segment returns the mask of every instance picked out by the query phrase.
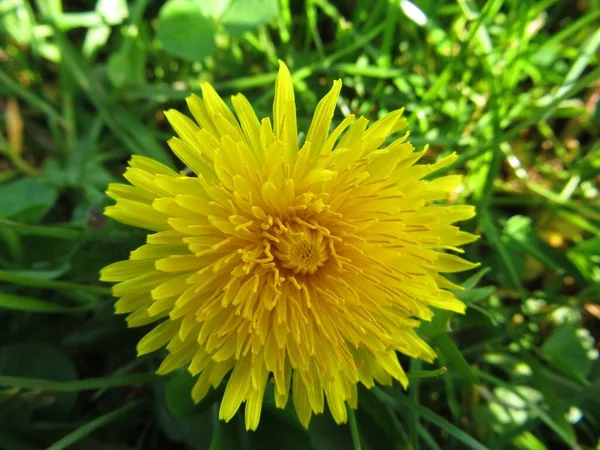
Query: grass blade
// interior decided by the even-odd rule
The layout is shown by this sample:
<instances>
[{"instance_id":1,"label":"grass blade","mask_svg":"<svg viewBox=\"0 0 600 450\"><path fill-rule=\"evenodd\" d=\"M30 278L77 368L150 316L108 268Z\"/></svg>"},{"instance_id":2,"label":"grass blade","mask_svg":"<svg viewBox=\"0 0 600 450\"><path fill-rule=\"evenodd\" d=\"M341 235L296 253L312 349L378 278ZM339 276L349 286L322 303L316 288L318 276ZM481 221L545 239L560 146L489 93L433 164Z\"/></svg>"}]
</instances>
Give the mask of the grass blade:
<instances>
[{"instance_id":1,"label":"grass blade","mask_svg":"<svg viewBox=\"0 0 600 450\"><path fill-rule=\"evenodd\" d=\"M96 430L110 423L115 421L129 412L139 407L142 403L141 401L131 403L127 404L93 420L80 427L57 441L46 450L62 450L67 448L79 441Z\"/></svg>"},{"instance_id":2,"label":"grass blade","mask_svg":"<svg viewBox=\"0 0 600 450\"><path fill-rule=\"evenodd\" d=\"M56 381L40 379L5 376L0 376L0 386L13 387L25 389L36 389L57 392L67 392L95 390L143 384L154 381L158 376L152 373L141 373L99 378L91 378L72 381Z\"/></svg>"},{"instance_id":3,"label":"grass blade","mask_svg":"<svg viewBox=\"0 0 600 450\"><path fill-rule=\"evenodd\" d=\"M385 391L377 386L372 389L378 397L395 409L399 410L403 407L407 408L419 414L424 419L437 426L473 450L489 450L489 449L456 426L452 424L442 417L427 408L412 402L405 396L399 392L389 389Z\"/></svg>"},{"instance_id":4,"label":"grass blade","mask_svg":"<svg viewBox=\"0 0 600 450\"><path fill-rule=\"evenodd\" d=\"M88 311L94 305L82 306L67 306L59 305L46 301L33 298L10 294L0 293L0 308L29 312L44 313L78 313Z\"/></svg>"}]
</instances>

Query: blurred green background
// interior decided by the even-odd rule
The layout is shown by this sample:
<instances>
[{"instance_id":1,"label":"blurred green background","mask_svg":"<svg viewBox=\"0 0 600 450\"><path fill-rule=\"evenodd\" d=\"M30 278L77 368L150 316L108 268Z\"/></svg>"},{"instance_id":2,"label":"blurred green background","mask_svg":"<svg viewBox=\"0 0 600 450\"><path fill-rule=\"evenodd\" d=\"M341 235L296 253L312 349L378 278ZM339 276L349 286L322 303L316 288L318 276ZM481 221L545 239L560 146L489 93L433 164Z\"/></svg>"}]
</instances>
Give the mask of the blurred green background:
<instances>
[{"instance_id":1,"label":"blurred green background","mask_svg":"<svg viewBox=\"0 0 600 450\"><path fill-rule=\"evenodd\" d=\"M600 449L600 373L597 341L600 336L600 207L598 196L600 165L600 66L600 2L596 0L439 0L305 0L171 0L164 2L144 0L1 0L0 5L0 450L261 449ZM147 330L127 330L122 317L113 316L110 289L97 282L98 270L143 243L144 234L102 218L107 183L118 181L131 154L146 155L180 169L164 143L172 134L162 111L173 106L185 112L185 95L199 91L200 82L209 80L224 97L242 91L262 116L270 115L278 57L286 61L294 76L300 128L306 130L317 101L338 77L344 84L334 125L351 111L373 120L404 105L415 147L430 143L429 162L456 150L460 158L448 171L466 175L453 201L476 204L479 215L464 226L483 237L466 249L468 259L482 262L482 270L454 278L467 289L457 294L469 306L466 316L441 313L420 331L440 354L435 366L402 359L411 377L411 387L361 389L355 423L338 427L327 413L314 418L308 431L301 427L292 410L278 411L267 393L260 427L256 433L245 433L242 412L228 424L217 421L219 390L195 406L189 398L190 379L184 371L165 378L153 376L162 355L135 358L135 343Z\"/></svg>"}]
</instances>

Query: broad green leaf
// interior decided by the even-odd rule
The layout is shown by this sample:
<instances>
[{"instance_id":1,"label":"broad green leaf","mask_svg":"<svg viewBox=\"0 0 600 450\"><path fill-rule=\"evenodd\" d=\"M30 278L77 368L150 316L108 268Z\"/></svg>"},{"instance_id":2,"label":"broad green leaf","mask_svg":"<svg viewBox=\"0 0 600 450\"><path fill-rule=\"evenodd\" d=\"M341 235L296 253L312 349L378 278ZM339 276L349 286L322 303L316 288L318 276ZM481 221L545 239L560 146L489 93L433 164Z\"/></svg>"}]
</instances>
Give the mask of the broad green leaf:
<instances>
[{"instance_id":1,"label":"broad green leaf","mask_svg":"<svg viewBox=\"0 0 600 450\"><path fill-rule=\"evenodd\" d=\"M545 342L541 349L545 357L560 371L580 381L585 379L592 369L593 362L588 356L588 351L582 344L582 338L578 335L583 334L588 330L582 329L578 330L572 326L567 324L559 327Z\"/></svg>"},{"instance_id":2,"label":"broad green leaf","mask_svg":"<svg viewBox=\"0 0 600 450\"><path fill-rule=\"evenodd\" d=\"M57 198L58 194L55 188L36 179L27 177L11 182L0 187L0 218L6 218L28 223L39 221L54 204Z\"/></svg>"},{"instance_id":3,"label":"broad green leaf","mask_svg":"<svg viewBox=\"0 0 600 450\"><path fill-rule=\"evenodd\" d=\"M341 426L337 425L327 410L324 414L315 415L311 420L309 430L311 449L318 450L343 449L352 449L352 442L349 430L347 426Z\"/></svg>"},{"instance_id":4,"label":"broad green leaf","mask_svg":"<svg viewBox=\"0 0 600 450\"><path fill-rule=\"evenodd\" d=\"M174 374L167 383L165 393L166 405L169 411L173 416L181 418L186 417L197 411L197 407L191 397L191 392L196 380L186 370L181 370Z\"/></svg>"},{"instance_id":5,"label":"broad green leaf","mask_svg":"<svg viewBox=\"0 0 600 450\"><path fill-rule=\"evenodd\" d=\"M198 3L192 0L170 0L160 9L158 20L157 38L161 43L165 51L181 58L192 61L199 61L211 55L215 49L215 28L213 22L204 16L203 12Z\"/></svg>"},{"instance_id":6,"label":"broad green leaf","mask_svg":"<svg viewBox=\"0 0 600 450\"><path fill-rule=\"evenodd\" d=\"M212 439L214 425L218 421L218 417L213 414L213 409L209 407L186 417L177 417L172 414L167 406L166 391L167 382L161 381L154 385L155 410L159 425L167 436L172 440L178 442L185 442L191 448L195 450L204 450L208 448Z\"/></svg>"},{"instance_id":7,"label":"broad green leaf","mask_svg":"<svg viewBox=\"0 0 600 450\"><path fill-rule=\"evenodd\" d=\"M259 426L256 431L250 435L250 446L252 450L258 450L274 448L279 448L288 450L309 450L311 441L308 432L299 425L291 424L281 410L269 408L263 408ZM238 412L237 417L243 418ZM272 431L277 429L277 433Z\"/></svg>"},{"instance_id":8,"label":"broad green leaf","mask_svg":"<svg viewBox=\"0 0 600 450\"><path fill-rule=\"evenodd\" d=\"M130 45L126 46L124 45L110 56L107 65L107 75L114 86L118 87L122 87L126 85L139 84L144 81L144 73L147 55L143 44L138 38Z\"/></svg>"},{"instance_id":9,"label":"broad green leaf","mask_svg":"<svg viewBox=\"0 0 600 450\"><path fill-rule=\"evenodd\" d=\"M199 5L205 17L209 18L213 18L218 20L227 9L231 2L231 0L195 0Z\"/></svg>"},{"instance_id":10,"label":"broad green leaf","mask_svg":"<svg viewBox=\"0 0 600 450\"><path fill-rule=\"evenodd\" d=\"M232 0L228 7L220 19L220 21L225 27L228 32L233 35L241 35L246 32L251 31L268 22L278 13L278 4L277 0Z\"/></svg>"}]
</instances>

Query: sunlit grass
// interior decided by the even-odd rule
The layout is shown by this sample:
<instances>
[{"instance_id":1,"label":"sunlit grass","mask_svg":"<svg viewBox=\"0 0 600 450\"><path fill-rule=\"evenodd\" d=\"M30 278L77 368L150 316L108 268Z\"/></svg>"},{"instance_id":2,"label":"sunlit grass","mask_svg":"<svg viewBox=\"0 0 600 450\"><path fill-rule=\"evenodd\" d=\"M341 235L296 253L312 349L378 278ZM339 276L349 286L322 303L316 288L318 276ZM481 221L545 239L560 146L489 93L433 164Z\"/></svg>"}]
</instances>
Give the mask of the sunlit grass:
<instances>
[{"instance_id":1,"label":"sunlit grass","mask_svg":"<svg viewBox=\"0 0 600 450\"><path fill-rule=\"evenodd\" d=\"M598 60L600 5L597 0L585 2L533 1L337 1L275 2L277 14L255 0L241 15L252 29L241 28L235 14L203 6L215 44L185 51L204 52L198 61L187 61L188 53L173 55L173 47L184 34L166 34L161 3L144 0L81 2L7 0L0 7L0 325L0 449L64 448L72 443L86 449L118 448L169 449L182 444L196 449L267 448L527 449L594 448L598 443L598 359L600 251L598 104L600 97ZM130 154L149 156L179 169L164 143L172 134L162 112L172 107L183 109L184 98L209 80L223 96L243 91L261 117L270 115L278 57L286 62L294 75L299 129L307 129L315 105L338 77L344 81L334 126L348 114L362 114L373 120L405 105L413 145L430 145L427 163L457 151L458 160L444 172L464 174L464 181L451 200L477 205L478 217L466 223L466 229L483 237L466 248L465 259L482 262L483 270L453 279L466 289L455 294L469 306L464 317L441 311L419 331L440 356L435 364L410 363L408 392L398 387L359 391L359 407L349 426L337 426L329 416L315 417L308 432L301 428L292 411L278 411L268 390L258 432L243 432L243 412L226 425L218 421L219 391L195 406L188 397L192 380L184 371L158 380L152 375L162 358L135 359L135 344L146 331L127 330L113 313L109 290L97 283L99 269L142 244L145 238L102 217L107 183L118 181Z\"/></svg>"}]
</instances>

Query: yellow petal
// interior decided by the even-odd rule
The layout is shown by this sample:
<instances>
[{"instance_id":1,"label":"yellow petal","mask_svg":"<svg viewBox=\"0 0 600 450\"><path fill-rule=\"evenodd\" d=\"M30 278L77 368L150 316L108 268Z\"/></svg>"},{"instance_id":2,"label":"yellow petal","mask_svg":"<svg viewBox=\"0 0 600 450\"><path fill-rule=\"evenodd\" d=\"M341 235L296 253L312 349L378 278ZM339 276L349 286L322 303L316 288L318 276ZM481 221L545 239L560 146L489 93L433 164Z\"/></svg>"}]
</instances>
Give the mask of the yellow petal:
<instances>
[{"instance_id":1,"label":"yellow petal","mask_svg":"<svg viewBox=\"0 0 600 450\"><path fill-rule=\"evenodd\" d=\"M160 231L168 228L167 219L165 215L161 214L149 205L124 198L120 198L115 205L107 207L104 212L105 215L125 224L154 231Z\"/></svg>"},{"instance_id":2,"label":"yellow petal","mask_svg":"<svg viewBox=\"0 0 600 450\"><path fill-rule=\"evenodd\" d=\"M165 165L161 163L150 158L138 155L133 155L128 163L132 167L140 169L148 173L153 175L160 174L175 177L179 175L174 171Z\"/></svg>"},{"instance_id":3,"label":"yellow petal","mask_svg":"<svg viewBox=\"0 0 600 450\"><path fill-rule=\"evenodd\" d=\"M217 132L211 117L209 114L204 102L201 98L194 94L192 94L186 98L187 105L196 121L201 128L206 130L210 133L216 136Z\"/></svg>"},{"instance_id":4,"label":"yellow petal","mask_svg":"<svg viewBox=\"0 0 600 450\"><path fill-rule=\"evenodd\" d=\"M296 154L298 149L298 135L296 119L296 109L294 95L293 83L290 72L285 64L280 59L279 64L279 71L276 79L275 88L275 97L273 107L274 132L277 139L285 143L289 151L288 156L292 156Z\"/></svg>"},{"instance_id":5,"label":"yellow petal","mask_svg":"<svg viewBox=\"0 0 600 450\"><path fill-rule=\"evenodd\" d=\"M321 99L317 106L308 132L306 138L306 142L310 142L312 156L320 154L321 150L329 132L331 122L336 106L338 97L341 90L342 84L341 80L336 80L328 94Z\"/></svg>"},{"instance_id":6,"label":"yellow petal","mask_svg":"<svg viewBox=\"0 0 600 450\"><path fill-rule=\"evenodd\" d=\"M157 270L173 273L196 270L200 269L206 265L206 261L191 254L189 255L173 255L156 261L155 266Z\"/></svg>"},{"instance_id":7,"label":"yellow petal","mask_svg":"<svg viewBox=\"0 0 600 450\"><path fill-rule=\"evenodd\" d=\"M167 119L180 138L189 145L193 146L197 145L196 133L200 131L200 128L189 118L178 111L173 109L171 109L164 112Z\"/></svg>"},{"instance_id":8,"label":"yellow petal","mask_svg":"<svg viewBox=\"0 0 600 450\"><path fill-rule=\"evenodd\" d=\"M404 111L404 107L400 109L393 111L388 114L371 125L365 133L365 139L384 139L397 130L398 124L403 124L401 117Z\"/></svg>"},{"instance_id":9,"label":"yellow petal","mask_svg":"<svg viewBox=\"0 0 600 450\"><path fill-rule=\"evenodd\" d=\"M239 129L239 125L232 112L223 100L209 83L205 82L201 86L204 104L209 115L214 121L215 116L219 114L223 116L231 125Z\"/></svg>"},{"instance_id":10,"label":"yellow petal","mask_svg":"<svg viewBox=\"0 0 600 450\"><path fill-rule=\"evenodd\" d=\"M147 192L155 197L169 195L166 191L160 188L154 181L154 174L149 173L144 170L134 167L130 167L124 172L124 177L133 185L137 187L142 190Z\"/></svg>"},{"instance_id":11,"label":"yellow petal","mask_svg":"<svg viewBox=\"0 0 600 450\"><path fill-rule=\"evenodd\" d=\"M211 384L210 381L210 371L208 370L203 372L194 385L191 394L192 398L195 403L199 403L207 394Z\"/></svg>"},{"instance_id":12,"label":"yellow petal","mask_svg":"<svg viewBox=\"0 0 600 450\"><path fill-rule=\"evenodd\" d=\"M480 266L480 263L472 263L452 254L444 253L439 253L436 261L434 266L437 271L443 273L458 272L472 269Z\"/></svg>"},{"instance_id":13,"label":"yellow petal","mask_svg":"<svg viewBox=\"0 0 600 450\"><path fill-rule=\"evenodd\" d=\"M250 390L245 407L245 421L247 430L254 430L258 427L263 403L264 392L266 386L268 373L264 365L260 364L254 367L252 371L253 377L256 381L256 386Z\"/></svg>"},{"instance_id":14,"label":"yellow petal","mask_svg":"<svg viewBox=\"0 0 600 450\"><path fill-rule=\"evenodd\" d=\"M196 345L194 341L190 344L176 352L169 354L163 361L159 367L156 372L159 375L164 375L169 373L189 363L196 351Z\"/></svg>"},{"instance_id":15,"label":"yellow petal","mask_svg":"<svg viewBox=\"0 0 600 450\"><path fill-rule=\"evenodd\" d=\"M122 297L115 302L114 309L116 314L130 313L131 312L142 309L146 309L151 304L152 300L148 292L142 292L134 294L128 296Z\"/></svg>"},{"instance_id":16,"label":"yellow petal","mask_svg":"<svg viewBox=\"0 0 600 450\"><path fill-rule=\"evenodd\" d=\"M204 159L202 154L198 148L190 143L177 138L173 138L168 141L168 145L181 161L195 173L199 175L203 174L210 177L214 172L214 171L209 162Z\"/></svg>"},{"instance_id":17,"label":"yellow petal","mask_svg":"<svg viewBox=\"0 0 600 450\"><path fill-rule=\"evenodd\" d=\"M219 418L223 420L228 421L235 415L241 404L246 398L250 383L251 377L249 376L250 364L250 358L245 358L244 360L238 361L227 383L227 386L224 393L219 412Z\"/></svg>"},{"instance_id":18,"label":"yellow petal","mask_svg":"<svg viewBox=\"0 0 600 450\"><path fill-rule=\"evenodd\" d=\"M436 296L428 299L429 304L438 308L448 310L462 314L464 314L466 310L466 305L455 297L454 295L444 290L444 295Z\"/></svg>"},{"instance_id":19,"label":"yellow petal","mask_svg":"<svg viewBox=\"0 0 600 450\"><path fill-rule=\"evenodd\" d=\"M165 320L144 336L137 345L137 352L139 356L155 351L163 346L177 334L178 322L170 320Z\"/></svg>"},{"instance_id":20,"label":"yellow petal","mask_svg":"<svg viewBox=\"0 0 600 450\"><path fill-rule=\"evenodd\" d=\"M105 267L100 272L100 280L102 281L115 282L124 281L144 274L150 272L154 272L154 262L145 260L140 261L128 260L116 262Z\"/></svg>"},{"instance_id":21,"label":"yellow petal","mask_svg":"<svg viewBox=\"0 0 600 450\"><path fill-rule=\"evenodd\" d=\"M294 371L292 385L292 390L294 405L300 423L307 429L312 415L312 411L306 387L298 371Z\"/></svg>"},{"instance_id":22,"label":"yellow petal","mask_svg":"<svg viewBox=\"0 0 600 450\"><path fill-rule=\"evenodd\" d=\"M241 94L232 96L232 103L237 115L250 148L257 157L262 156L262 148L260 138L260 123L254 110L246 98Z\"/></svg>"},{"instance_id":23,"label":"yellow petal","mask_svg":"<svg viewBox=\"0 0 600 450\"><path fill-rule=\"evenodd\" d=\"M326 398L328 406L332 416L337 424L346 423L347 419L347 410L345 402L343 398L337 389L332 389L327 392ZM338 385L332 383L332 388L337 388Z\"/></svg>"},{"instance_id":24,"label":"yellow petal","mask_svg":"<svg viewBox=\"0 0 600 450\"><path fill-rule=\"evenodd\" d=\"M117 183L110 183L107 188L106 193L111 199L117 200L121 198L143 203L150 205L156 197L155 195L147 191L134 187L134 186Z\"/></svg>"}]
</instances>

